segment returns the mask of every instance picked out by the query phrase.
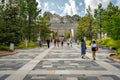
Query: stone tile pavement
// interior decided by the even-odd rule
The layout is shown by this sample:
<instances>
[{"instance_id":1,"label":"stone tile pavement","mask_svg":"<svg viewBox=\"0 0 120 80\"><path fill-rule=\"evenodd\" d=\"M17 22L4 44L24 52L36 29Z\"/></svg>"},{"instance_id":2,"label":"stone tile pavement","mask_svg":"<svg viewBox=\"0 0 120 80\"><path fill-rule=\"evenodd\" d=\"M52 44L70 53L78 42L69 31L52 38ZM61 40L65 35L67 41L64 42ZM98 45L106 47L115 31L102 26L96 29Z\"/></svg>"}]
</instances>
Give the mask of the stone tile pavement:
<instances>
[{"instance_id":1,"label":"stone tile pavement","mask_svg":"<svg viewBox=\"0 0 120 80\"><path fill-rule=\"evenodd\" d=\"M69 47L66 45L58 47L51 46L49 49L47 47L31 49L27 50L20 50L16 51L18 52L17 54L1 57L0 58L0 80L120 80L120 63L112 61L106 58L110 53L112 53L111 51L104 49L99 49L99 51L97 53L97 57L95 61L93 60L92 60L90 47L87 47L87 51L86 58L84 59L81 58L80 51L80 45L78 45L74 44L73 47Z\"/></svg>"}]
</instances>

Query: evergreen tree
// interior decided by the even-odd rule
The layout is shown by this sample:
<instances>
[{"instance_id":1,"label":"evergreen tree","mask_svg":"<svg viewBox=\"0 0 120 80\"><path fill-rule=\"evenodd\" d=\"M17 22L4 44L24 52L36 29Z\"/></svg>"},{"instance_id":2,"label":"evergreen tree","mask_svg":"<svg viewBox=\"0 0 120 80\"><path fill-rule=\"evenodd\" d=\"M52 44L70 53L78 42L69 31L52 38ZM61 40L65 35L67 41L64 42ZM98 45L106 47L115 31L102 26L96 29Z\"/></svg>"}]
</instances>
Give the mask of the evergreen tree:
<instances>
[{"instance_id":1,"label":"evergreen tree","mask_svg":"<svg viewBox=\"0 0 120 80\"><path fill-rule=\"evenodd\" d=\"M19 36L20 32L18 31L19 29L18 25L17 27L18 21L17 17L18 13L18 8L16 3L18 2L13 0L8 0L8 3L5 3L3 0L2 3L0 6L1 7L0 10L1 8L0 13L0 17L1 15L0 19L2 26L1 24L0 31L0 38L1 36L0 43L3 44L8 44L12 42L15 43L19 43L20 42L19 38L21 38Z\"/></svg>"},{"instance_id":2,"label":"evergreen tree","mask_svg":"<svg viewBox=\"0 0 120 80\"><path fill-rule=\"evenodd\" d=\"M41 11L37 9L38 2L37 4L36 0L26 0L27 2L27 6L26 4L27 8L27 12L28 26L27 30L28 32L28 40L31 41L33 39L34 39L35 35L33 34L36 34L36 28L34 27L36 27L35 23L38 16L40 12ZM32 38L32 37L33 37L33 38Z\"/></svg>"},{"instance_id":3,"label":"evergreen tree","mask_svg":"<svg viewBox=\"0 0 120 80\"><path fill-rule=\"evenodd\" d=\"M50 18L44 13L42 17L40 19L40 36L43 40L44 39L52 35L50 35L51 32L50 27L49 29L50 23Z\"/></svg>"},{"instance_id":4,"label":"evergreen tree","mask_svg":"<svg viewBox=\"0 0 120 80\"><path fill-rule=\"evenodd\" d=\"M39 15L41 10L37 9L38 2L37 4L36 0L29 0L31 1L27 0L7 0L6 4L5 1L6 0L2 0L3 1L0 1L1 5L0 3L0 26L1 24L0 29L0 44L4 45L8 44L7 45L12 42L13 43L17 44L21 41L25 39L29 39L29 41L32 40L37 40L38 28L36 24L36 20Z\"/></svg>"},{"instance_id":5,"label":"evergreen tree","mask_svg":"<svg viewBox=\"0 0 120 80\"><path fill-rule=\"evenodd\" d=\"M88 5L87 14L78 21L77 35L78 39L80 37L88 37L90 41L92 38L92 24L93 18L91 14L90 5L89 7Z\"/></svg>"},{"instance_id":6,"label":"evergreen tree","mask_svg":"<svg viewBox=\"0 0 120 80\"><path fill-rule=\"evenodd\" d=\"M102 20L103 22L102 16L103 10L101 2L98 6L98 7L99 8L94 10L94 15L97 25L98 27L99 25L98 31L100 35L100 38L102 38L102 34L103 30L102 27L103 29L102 24Z\"/></svg>"}]
</instances>

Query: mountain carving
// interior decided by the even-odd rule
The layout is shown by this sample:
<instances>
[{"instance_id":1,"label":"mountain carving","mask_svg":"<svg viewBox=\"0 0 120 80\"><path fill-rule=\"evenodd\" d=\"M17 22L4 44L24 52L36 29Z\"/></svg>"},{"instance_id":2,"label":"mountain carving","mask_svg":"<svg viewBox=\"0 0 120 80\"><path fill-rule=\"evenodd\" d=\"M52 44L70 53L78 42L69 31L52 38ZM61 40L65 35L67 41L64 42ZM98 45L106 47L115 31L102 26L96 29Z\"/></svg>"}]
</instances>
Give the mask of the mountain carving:
<instances>
[{"instance_id":1,"label":"mountain carving","mask_svg":"<svg viewBox=\"0 0 120 80\"><path fill-rule=\"evenodd\" d=\"M44 15L46 15L50 18L50 22L53 23L73 23L77 21L81 18L79 15L77 15L69 16L71 15L61 16L57 14L53 14L49 12L45 12Z\"/></svg>"},{"instance_id":2,"label":"mountain carving","mask_svg":"<svg viewBox=\"0 0 120 80\"><path fill-rule=\"evenodd\" d=\"M76 35L77 25L75 22L79 20L80 20L81 17L78 15L77 15L69 16L71 15L61 16L57 14L53 14L49 12L45 12L44 15L48 16L50 20L50 24L52 25L49 26L52 31L56 33L57 33L57 37L60 37L61 35L65 37L65 36L69 31L71 35L71 39L75 39Z\"/></svg>"}]
</instances>

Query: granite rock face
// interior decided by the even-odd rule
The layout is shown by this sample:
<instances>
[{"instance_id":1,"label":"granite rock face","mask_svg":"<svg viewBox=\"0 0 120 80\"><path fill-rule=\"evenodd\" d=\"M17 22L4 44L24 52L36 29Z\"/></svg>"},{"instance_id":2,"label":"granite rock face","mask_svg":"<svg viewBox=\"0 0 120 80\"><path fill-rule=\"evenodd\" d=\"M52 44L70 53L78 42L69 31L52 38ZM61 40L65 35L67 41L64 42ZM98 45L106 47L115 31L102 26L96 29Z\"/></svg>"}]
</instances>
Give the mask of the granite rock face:
<instances>
[{"instance_id":1,"label":"granite rock face","mask_svg":"<svg viewBox=\"0 0 120 80\"><path fill-rule=\"evenodd\" d=\"M57 14L53 14L49 12L45 12L44 15L46 15L50 18L50 22L53 23L74 23L74 22L79 20L81 17L78 15L77 15L69 16L71 15L61 16Z\"/></svg>"}]
</instances>

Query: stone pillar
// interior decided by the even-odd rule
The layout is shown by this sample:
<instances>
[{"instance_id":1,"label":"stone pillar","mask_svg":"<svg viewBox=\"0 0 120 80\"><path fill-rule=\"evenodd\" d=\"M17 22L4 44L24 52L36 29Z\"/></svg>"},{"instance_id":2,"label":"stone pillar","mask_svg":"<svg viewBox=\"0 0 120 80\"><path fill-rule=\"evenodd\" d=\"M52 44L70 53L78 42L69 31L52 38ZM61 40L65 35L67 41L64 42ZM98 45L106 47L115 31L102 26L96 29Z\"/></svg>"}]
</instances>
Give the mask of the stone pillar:
<instances>
[{"instance_id":1,"label":"stone pillar","mask_svg":"<svg viewBox=\"0 0 120 80\"><path fill-rule=\"evenodd\" d=\"M74 29L71 29L71 39L75 38L74 37Z\"/></svg>"}]
</instances>

